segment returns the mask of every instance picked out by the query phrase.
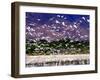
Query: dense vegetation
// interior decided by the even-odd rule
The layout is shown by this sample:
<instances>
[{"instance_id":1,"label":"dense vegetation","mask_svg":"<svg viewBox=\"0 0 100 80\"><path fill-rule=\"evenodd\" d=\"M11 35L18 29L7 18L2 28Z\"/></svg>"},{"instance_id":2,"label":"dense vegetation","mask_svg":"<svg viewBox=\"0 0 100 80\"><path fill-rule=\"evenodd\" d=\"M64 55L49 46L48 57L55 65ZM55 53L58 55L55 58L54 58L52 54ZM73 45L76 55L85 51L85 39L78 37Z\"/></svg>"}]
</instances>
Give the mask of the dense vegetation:
<instances>
[{"instance_id":1,"label":"dense vegetation","mask_svg":"<svg viewBox=\"0 0 100 80\"><path fill-rule=\"evenodd\" d=\"M33 40L29 41L30 40L26 40L26 54L35 55L50 55L54 54L52 55L63 54L88 54L89 52L89 42L87 41L76 41L68 39L61 39L63 40L53 41L49 42L45 40L41 40L37 41Z\"/></svg>"}]
</instances>

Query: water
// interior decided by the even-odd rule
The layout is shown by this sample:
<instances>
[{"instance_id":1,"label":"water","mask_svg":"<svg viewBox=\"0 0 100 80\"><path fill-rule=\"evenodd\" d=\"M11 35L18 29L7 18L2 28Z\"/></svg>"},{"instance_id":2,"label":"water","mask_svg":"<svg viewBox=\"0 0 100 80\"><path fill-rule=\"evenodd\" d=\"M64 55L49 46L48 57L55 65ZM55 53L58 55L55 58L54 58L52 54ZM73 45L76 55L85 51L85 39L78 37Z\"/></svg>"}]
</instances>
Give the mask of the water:
<instances>
[{"instance_id":1,"label":"water","mask_svg":"<svg viewBox=\"0 0 100 80\"><path fill-rule=\"evenodd\" d=\"M67 65L65 66L70 65L83 65L90 64L90 60L88 59L79 59L81 60L75 59L77 60L72 60L58 61L52 61L40 62L30 63L26 64L26 67L42 67L45 66L43 67L50 66L63 66Z\"/></svg>"}]
</instances>

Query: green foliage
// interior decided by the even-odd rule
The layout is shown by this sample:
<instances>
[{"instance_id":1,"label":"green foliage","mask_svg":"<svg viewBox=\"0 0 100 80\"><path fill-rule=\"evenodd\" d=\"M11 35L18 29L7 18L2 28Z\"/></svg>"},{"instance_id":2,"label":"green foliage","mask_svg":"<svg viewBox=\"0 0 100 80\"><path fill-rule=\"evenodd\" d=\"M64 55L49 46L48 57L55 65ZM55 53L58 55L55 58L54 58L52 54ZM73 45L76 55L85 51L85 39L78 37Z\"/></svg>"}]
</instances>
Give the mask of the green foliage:
<instances>
[{"instance_id":1,"label":"green foliage","mask_svg":"<svg viewBox=\"0 0 100 80\"><path fill-rule=\"evenodd\" d=\"M34 42L35 41L30 41L26 40L26 54L37 55L46 55L55 54L53 55L58 54L85 54L89 53L89 42L87 41L73 41L69 39L61 39L63 40L49 42L45 40L41 40Z\"/></svg>"}]
</instances>

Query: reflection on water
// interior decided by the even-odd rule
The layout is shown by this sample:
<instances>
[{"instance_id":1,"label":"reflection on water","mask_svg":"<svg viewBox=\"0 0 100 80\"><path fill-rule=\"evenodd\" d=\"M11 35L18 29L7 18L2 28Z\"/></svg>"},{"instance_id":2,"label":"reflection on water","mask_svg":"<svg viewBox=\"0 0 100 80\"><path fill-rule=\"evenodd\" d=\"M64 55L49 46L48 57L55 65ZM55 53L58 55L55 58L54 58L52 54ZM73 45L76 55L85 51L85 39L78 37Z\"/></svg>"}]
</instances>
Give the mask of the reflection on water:
<instances>
[{"instance_id":1,"label":"reflection on water","mask_svg":"<svg viewBox=\"0 0 100 80\"><path fill-rule=\"evenodd\" d=\"M90 60L88 59L83 59L79 60L73 60L59 61L51 61L45 62L41 62L35 63L37 62L33 63L30 63L26 64L26 67L37 67L50 66L58 66L71 65L83 65L90 64Z\"/></svg>"}]
</instances>

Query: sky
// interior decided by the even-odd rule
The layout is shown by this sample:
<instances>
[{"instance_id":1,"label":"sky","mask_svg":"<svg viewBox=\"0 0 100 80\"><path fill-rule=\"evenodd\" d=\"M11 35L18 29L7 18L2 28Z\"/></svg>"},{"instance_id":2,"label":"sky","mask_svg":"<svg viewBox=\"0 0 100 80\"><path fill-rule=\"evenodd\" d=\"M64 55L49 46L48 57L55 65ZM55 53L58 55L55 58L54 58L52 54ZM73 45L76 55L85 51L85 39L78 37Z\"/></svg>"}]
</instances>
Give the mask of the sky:
<instances>
[{"instance_id":1,"label":"sky","mask_svg":"<svg viewBox=\"0 0 100 80\"><path fill-rule=\"evenodd\" d=\"M64 20L68 20L73 23L73 22L77 22L76 21L83 18L82 22L83 21L81 24L83 27L89 27L89 21L88 23L89 17L89 15L79 15L75 14L77 15L69 14L60 14L46 13L36 13L30 12L26 12L26 18L27 16L26 23L28 24L34 22L39 22L39 24L45 24L51 19L49 18L56 17L60 17L66 19ZM40 21L38 20L41 19Z\"/></svg>"},{"instance_id":2,"label":"sky","mask_svg":"<svg viewBox=\"0 0 100 80\"><path fill-rule=\"evenodd\" d=\"M49 40L51 39L54 40L60 38L58 39L66 37L68 38L75 39L79 38L77 39L79 40L89 40L89 30L90 24L89 26L90 21L88 20L90 20L90 16L88 15L71 14L65 14L49 13L40 13L26 12L26 34L27 38L36 39L40 38L41 40L41 38Z\"/></svg>"}]
</instances>

